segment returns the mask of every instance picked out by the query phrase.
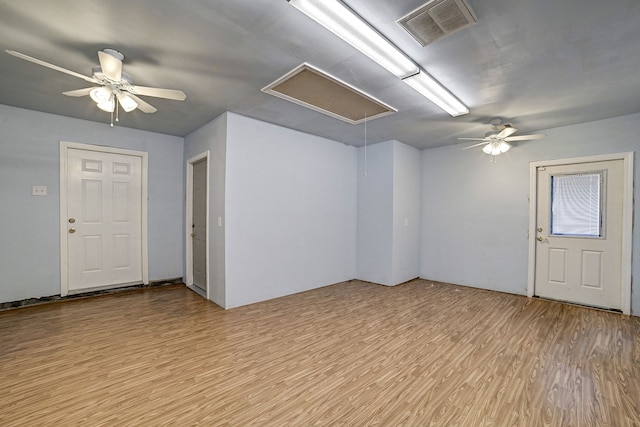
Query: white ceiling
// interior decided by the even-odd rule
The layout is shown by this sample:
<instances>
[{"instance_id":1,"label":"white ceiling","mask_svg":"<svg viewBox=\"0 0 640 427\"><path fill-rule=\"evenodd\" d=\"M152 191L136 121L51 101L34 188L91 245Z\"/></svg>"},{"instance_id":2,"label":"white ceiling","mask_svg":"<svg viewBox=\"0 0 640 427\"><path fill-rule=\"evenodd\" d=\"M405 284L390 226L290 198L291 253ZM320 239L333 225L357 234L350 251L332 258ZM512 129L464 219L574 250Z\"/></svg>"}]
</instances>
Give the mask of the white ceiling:
<instances>
[{"instance_id":1,"label":"white ceiling","mask_svg":"<svg viewBox=\"0 0 640 427\"><path fill-rule=\"evenodd\" d=\"M427 1L423 0L348 0L344 1L467 104L472 113L453 119L386 71L298 11L285 0L27 0L0 0L0 103L13 106L106 123L109 115L97 109L89 98L68 98L60 92L86 87L85 81L12 57L3 51L9 48L89 76L92 67L98 65L96 51L108 47L125 53L125 69L138 85L180 89L188 95L185 102L145 98L159 110L150 116L139 111L121 115L121 126L184 136L226 111L233 112L358 146L364 143L364 125L351 125L261 92L263 87L305 61L359 88L397 109L398 113L367 123L367 142L372 143L395 139L422 149L457 143L456 137L483 136L490 128L486 125L493 117L504 117L523 133L566 125L640 112L640 3L636 0L467 0L479 20L476 24L422 48L395 21Z\"/></svg>"}]
</instances>

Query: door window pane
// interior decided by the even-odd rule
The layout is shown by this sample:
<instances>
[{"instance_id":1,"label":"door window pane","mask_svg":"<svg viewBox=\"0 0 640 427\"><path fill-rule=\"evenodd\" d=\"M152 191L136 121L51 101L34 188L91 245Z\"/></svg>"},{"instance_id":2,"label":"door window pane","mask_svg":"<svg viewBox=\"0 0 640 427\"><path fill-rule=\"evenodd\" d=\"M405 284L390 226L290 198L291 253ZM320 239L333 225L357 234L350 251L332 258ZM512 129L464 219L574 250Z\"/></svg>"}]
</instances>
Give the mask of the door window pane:
<instances>
[{"instance_id":1,"label":"door window pane","mask_svg":"<svg viewBox=\"0 0 640 427\"><path fill-rule=\"evenodd\" d=\"M601 236L601 198L602 172L552 176L551 217L551 235L563 235L597 237Z\"/></svg>"}]
</instances>

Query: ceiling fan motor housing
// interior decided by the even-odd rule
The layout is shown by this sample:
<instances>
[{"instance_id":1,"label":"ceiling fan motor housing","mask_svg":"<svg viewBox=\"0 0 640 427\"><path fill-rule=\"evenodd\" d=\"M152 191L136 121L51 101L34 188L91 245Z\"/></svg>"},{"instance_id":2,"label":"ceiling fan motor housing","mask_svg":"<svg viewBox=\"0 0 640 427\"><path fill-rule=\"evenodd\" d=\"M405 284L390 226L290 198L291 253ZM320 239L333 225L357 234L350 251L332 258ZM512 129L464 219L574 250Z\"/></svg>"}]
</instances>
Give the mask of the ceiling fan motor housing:
<instances>
[{"instance_id":1,"label":"ceiling fan motor housing","mask_svg":"<svg viewBox=\"0 0 640 427\"><path fill-rule=\"evenodd\" d=\"M124 54L114 49L106 48L102 50L103 52L108 54L121 61L125 60L124 59Z\"/></svg>"},{"instance_id":2,"label":"ceiling fan motor housing","mask_svg":"<svg viewBox=\"0 0 640 427\"><path fill-rule=\"evenodd\" d=\"M102 67L98 66L94 66L93 68L92 66L92 76L97 79L101 81L107 82L111 82L110 81L102 71ZM119 82L124 83L131 84L134 82L133 81L132 77L128 74L122 70L121 75L121 81Z\"/></svg>"}]
</instances>

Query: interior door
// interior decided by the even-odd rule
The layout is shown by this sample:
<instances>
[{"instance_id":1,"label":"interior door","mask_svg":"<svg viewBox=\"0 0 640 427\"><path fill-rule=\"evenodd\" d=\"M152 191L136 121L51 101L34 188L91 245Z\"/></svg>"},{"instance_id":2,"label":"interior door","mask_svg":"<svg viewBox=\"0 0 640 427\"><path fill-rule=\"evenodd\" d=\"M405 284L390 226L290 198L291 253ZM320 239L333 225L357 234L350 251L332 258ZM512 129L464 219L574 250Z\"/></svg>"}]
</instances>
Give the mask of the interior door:
<instances>
[{"instance_id":1,"label":"interior door","mask_svg":"<svg viewBox=\"0 0 640 427\"><path fill-rule=\"evenodd\" d=\"M623 194L623 159L597 162L541 167L537 168L537 219L535 279L535 296L611 309L621 309L621 273Z\"/></svg>"},{"instance_id":2,"label":"interior door","mask_svg":"<svg viewBox=\"0 0 640 427\"><path fill-rule=\"evenodd\" d=\"M67 148L67 233L68 290L73 291L106 287L121 284L142 282L142 157L87 150Z\"/></svg>"},{"instance_id":3,"label":"interior door","mask_svg":"<svg viewBox=\"0 0 640 427\"><path fill-rule=\"evenodd\" d=\"M205 158L193 164L193 186L192 209L192 235L193 284L202 290L206 292L207 283L206 268L207 251L206 242L207 230L206 226L207 208L206 204L207 196L207 159Z\"/></svg>"}]
</instances>

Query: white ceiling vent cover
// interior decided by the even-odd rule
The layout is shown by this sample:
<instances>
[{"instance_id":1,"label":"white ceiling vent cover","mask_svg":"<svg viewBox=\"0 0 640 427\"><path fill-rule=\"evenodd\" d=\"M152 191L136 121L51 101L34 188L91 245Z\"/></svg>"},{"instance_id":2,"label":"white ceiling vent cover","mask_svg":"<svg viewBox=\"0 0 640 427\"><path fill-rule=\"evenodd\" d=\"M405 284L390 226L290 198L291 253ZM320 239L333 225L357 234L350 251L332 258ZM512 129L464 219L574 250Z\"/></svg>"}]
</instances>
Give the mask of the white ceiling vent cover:
<instances>
[{"instance_id":1,"label":"white ceiling vent cover","mask_svg":"<svg viewBox=\"0 0 640 427\"><path fill-rule=\"evenodd\" d=\"M419 8L400 19L398 23L423 46L465 27L469 26L477 21L473 12L464 0L432 0Z\"/></svg>"}]
</instances>

